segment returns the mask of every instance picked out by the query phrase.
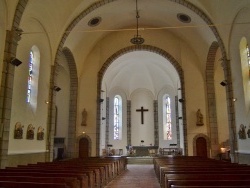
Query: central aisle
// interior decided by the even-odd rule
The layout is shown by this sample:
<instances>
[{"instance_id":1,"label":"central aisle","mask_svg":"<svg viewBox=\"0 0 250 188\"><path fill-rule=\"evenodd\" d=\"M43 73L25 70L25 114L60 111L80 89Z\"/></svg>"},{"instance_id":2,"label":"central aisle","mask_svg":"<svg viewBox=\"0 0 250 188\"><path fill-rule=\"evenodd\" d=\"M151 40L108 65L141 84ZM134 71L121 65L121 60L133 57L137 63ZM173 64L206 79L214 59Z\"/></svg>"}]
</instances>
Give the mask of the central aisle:
<instances>
[{"instance_id":1,"label":"central aisle","mask_svg":"<svg viewBox=\"0 0 250 188\"><path fill-rule=\"evenodd\" d=\"M160 185L154 171L153 165L151 164L128 164L127 166L127 170L122 174L117 177L106 186L104 187L107 188L160 188Z\"/></svg>"}]
</instances>

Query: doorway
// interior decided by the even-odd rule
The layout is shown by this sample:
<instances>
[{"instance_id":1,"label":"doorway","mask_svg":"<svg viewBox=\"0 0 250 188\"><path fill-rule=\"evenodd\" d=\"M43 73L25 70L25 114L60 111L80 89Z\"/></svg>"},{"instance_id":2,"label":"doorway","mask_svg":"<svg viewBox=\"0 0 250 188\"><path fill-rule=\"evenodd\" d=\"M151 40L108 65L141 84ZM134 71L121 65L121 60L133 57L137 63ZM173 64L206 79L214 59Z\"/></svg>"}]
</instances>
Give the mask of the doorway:
<instances>
[{"instance_id":1,"label":"doorway","mask_svg":"<svg viewBox=\"0 0 250 188\"><path fill-rule=\"evenodd\" d=\"M79 158L82 158L89 157L89 140L86 138L81 138L79 141Z\"/></svg>"},{"instance_id":2,"label":"doorway","mask_svg":"<svg viewBox=\"0 0 250 188\"><path fill-rule=\"evenodd\" d=\"M205 158L209 157L207 155L207 142L205 138L203 137L198 137L196 140L196 155L202 157L207 157Z\"/></svg>"}]
</instances>

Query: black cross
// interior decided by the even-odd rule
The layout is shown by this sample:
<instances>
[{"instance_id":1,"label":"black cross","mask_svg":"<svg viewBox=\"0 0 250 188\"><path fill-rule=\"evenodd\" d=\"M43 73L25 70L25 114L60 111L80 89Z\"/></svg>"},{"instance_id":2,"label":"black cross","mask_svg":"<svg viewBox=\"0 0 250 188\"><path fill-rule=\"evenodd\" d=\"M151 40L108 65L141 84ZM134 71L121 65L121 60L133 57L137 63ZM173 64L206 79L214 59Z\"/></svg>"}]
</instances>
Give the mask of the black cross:
<instances>
[{"instance_id":1,"label":"black cross","mask_svg":"<svg viewBox=\"0 0 250 188\"><path fill-rule=\"evenodd\" d=\"M145 113L142 113L149 110L147 109L143 109L143 107L139 108L141 109L136 109L137 112L141 112L141 123L144 124L144 115L143 114Z\"/></svg>"}]
</instances>

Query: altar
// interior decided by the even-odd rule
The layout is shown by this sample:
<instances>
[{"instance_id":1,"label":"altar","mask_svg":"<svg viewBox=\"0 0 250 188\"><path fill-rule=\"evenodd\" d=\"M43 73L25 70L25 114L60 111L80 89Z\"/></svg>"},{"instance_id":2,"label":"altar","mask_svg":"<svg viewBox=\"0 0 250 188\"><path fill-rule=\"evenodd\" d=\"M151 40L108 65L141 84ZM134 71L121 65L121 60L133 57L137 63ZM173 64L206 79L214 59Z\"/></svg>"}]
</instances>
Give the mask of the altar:
<instances>
[{"instance_id":1,"label":"altar","mask_svg":"<svg viewBox=\"0 0 250 188\"><path fill-rule=\"evenodd\" d=\"M155 154L156 152L157 154L158 146L132 146L132 147L134 151L134 155L137 156L148 156L150 155L149 151L151 150L155 150Z\"/></svg>"}]
</instances>

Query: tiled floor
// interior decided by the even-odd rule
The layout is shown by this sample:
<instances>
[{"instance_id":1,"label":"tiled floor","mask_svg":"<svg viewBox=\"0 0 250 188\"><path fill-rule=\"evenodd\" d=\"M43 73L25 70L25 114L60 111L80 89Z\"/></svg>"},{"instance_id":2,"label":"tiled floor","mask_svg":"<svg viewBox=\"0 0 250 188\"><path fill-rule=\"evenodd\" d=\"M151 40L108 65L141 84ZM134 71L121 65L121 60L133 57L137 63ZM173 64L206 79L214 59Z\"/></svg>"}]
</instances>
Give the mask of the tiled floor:
<instances>
[{"instance_id":1,"label":"tiled floor","mask_svg":"<svg viewBox=\"0 0 250 188\"><path fill-rule=\"evenodd\" d=\"M154 171L153 166L152 164L128 164L127 166L127 170L122 174L117 177L106 186L104 187L107 188L160 188L160 185Z\"/></svg>"}]
</instances>

